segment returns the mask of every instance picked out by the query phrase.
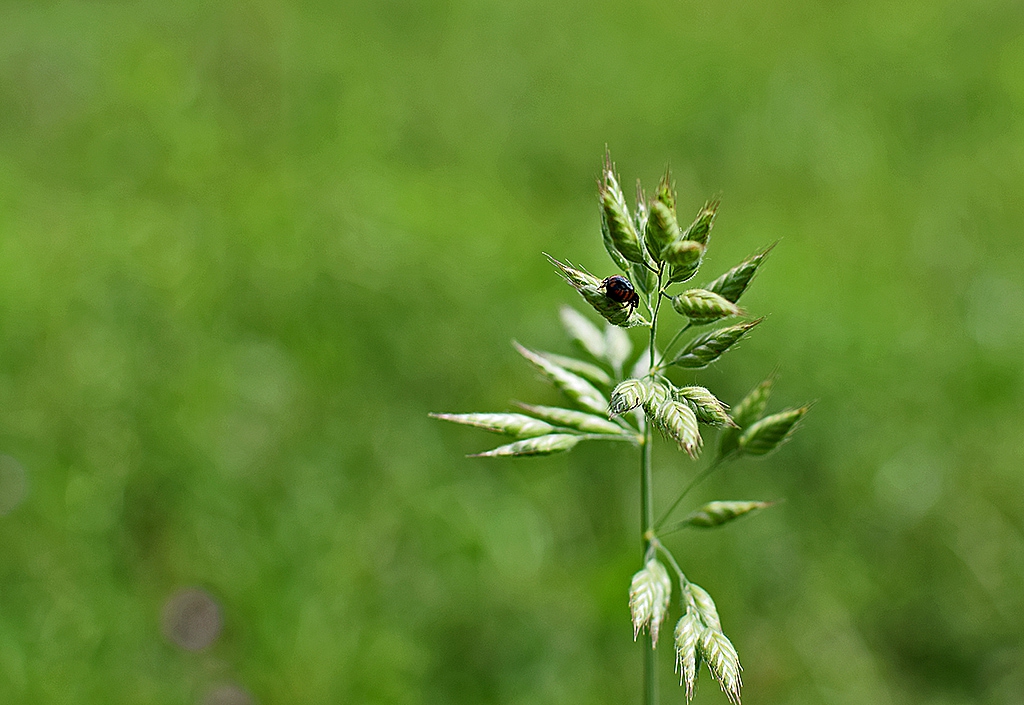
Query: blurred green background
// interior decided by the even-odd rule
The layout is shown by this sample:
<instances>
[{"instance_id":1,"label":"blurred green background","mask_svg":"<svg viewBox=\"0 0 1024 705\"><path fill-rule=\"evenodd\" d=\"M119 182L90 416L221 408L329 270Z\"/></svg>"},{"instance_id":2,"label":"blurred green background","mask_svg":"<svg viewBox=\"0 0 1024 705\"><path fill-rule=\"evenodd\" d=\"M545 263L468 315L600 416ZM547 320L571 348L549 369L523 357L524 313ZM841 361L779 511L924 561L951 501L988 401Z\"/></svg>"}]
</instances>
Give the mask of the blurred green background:
<instances>
[{"instance_id":1,"label":"blurred green background","mask_svg":"<svg viewBox=\"0 0 1024 705\"><path fill-rule=\"evenodd\" d=\"M668 540L690 577L711 591L745 667L744 703L1019 703L1024 692L1024 237L1024 4L1004 1L509 3L458 1L158 3L5 0L0 6L0 513L0 701L7 703L639 703L641 658L630 628L626 590L639 561L636 458L628 448L583 445L567 455L511 462L464 459L495 444L494 436L429 420L427 411L507 410L511 398L550 404L558 398L517 358L508 341L568 353L556 307L579 300L540 255L542 251L612 274L598 234L596 180L607 144L626 184L639 177L650 187L671 163L684 218L719 191L724 199L701 282L781 237L744 303L769 319L743 346L697 378L730 402L779 365L774 409L818 399L801 433L775 456L729 466L692 498L785 499L786 503L717 532L680 534ZM212 639L185 650L174 602L190 587L201 588ZM661 503L698 468L663 443L656 458ZM659 650L663 702L683 703L667 646ZM705 672L696 702L726 702Z\"/></svg>"}]
</instances>

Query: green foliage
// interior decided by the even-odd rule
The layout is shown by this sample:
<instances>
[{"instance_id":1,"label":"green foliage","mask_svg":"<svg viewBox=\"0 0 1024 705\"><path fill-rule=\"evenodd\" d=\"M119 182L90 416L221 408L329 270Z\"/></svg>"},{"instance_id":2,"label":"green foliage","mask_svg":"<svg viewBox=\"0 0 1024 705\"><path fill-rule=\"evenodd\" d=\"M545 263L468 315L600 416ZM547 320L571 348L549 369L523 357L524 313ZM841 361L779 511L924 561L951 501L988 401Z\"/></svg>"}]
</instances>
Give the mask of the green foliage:
<instances>
[{"instance_id":1,"label":"green foliage","mask_svg":"<svg viewBox=\"0 0 1024 705\"><path fill-rule=\"evenodd\" d=\"M200 703L223 682L240 683L257 703L600 703L637 701L624 582L638 567L632 445L582 442L572 452L529 461L461 459L503 439L425 417L428 410L503 409L512 393L539 405L572 406L507 347L511 331L534 350L585 358L560 336L551 304L576 298L536 254L541 249L641 281L604 258L595 192L605 143L614 147L631 207L636 174L650 187L671 161L683 228L704 196L722 189L723 204L701 271L678 289L702 287L766 243L782 240L739 303L768 321L705 372L673 371L678 386L705 385L731 408L776 365L779 382L763 415L820 399L793 444L710 477L687 498L696 506L718 497L788 498L788 504L722 529L668 536L716 600L744 664L749 701L815 705L827 697L854 703L1016 703L1023 688L1024 580L1019 429L1024 425L1024 278L1022 130L1024 50L1018 2L694 3L406 2L207 3L176 0L161 3L5 2L0 17L0 527L0 703ZM192 654L164 637L161 612L173 593L200 584L220 604L225 629L207 650ZM684 487L695 464L660 440L654 473L659 493ZM663 702L682 702L672 674L668 627L658 648ZM697 702L725 703L705 668ZM706 457L719 445L706 425ZM628 331L644 349L644 328Z\"/></svg>"}]
</instances>

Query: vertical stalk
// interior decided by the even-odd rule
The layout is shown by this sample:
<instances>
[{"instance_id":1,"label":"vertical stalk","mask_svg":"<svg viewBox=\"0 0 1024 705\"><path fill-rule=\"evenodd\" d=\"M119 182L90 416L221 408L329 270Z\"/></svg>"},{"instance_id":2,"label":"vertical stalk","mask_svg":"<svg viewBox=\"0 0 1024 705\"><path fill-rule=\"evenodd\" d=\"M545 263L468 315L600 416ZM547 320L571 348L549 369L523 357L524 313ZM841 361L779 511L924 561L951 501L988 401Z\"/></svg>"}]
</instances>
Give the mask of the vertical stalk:
<instances>
[{"instance_id":1,"label":"vertical stalk","mask_svg":"<svg viewBox=\"0 0 1024 705\"><path fill-rule=\"evenodd\" d=\"M640 484L641 504L641 533L644 565L651 549L654 545L653 471L652 454L653 431L651 421L645 420L643 442L641 449L641 480ZM655 664L655 653L651 636L649 630L642 642L644 649L644 705L657 705L657 684ZM657 299L652 311L649 353L650 357L649 369L653 370L655 363L655 349L657 320L662 298L662 277L659 271L656 295Z\"/></svg>"}]
</instances>

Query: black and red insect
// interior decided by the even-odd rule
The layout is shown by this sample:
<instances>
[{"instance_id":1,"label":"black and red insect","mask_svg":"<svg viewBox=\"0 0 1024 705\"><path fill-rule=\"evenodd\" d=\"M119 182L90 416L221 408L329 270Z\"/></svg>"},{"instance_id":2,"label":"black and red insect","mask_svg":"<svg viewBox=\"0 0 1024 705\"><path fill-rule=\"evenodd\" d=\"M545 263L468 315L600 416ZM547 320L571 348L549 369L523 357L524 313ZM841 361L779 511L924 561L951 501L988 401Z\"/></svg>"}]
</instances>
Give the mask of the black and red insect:
<instances>
[{"instance_id":1,"label":"black and red insect","mask_svg":"<svg viewBox=\"0 0 1024 705\"><path fill-rule=\"evenodd\" d=\"M612 301L623 304L628 304L634 310L639 304L639 296L630 281L626 278L620 275L613 275L603 280L601 285L605 291L605 295Z\"/></svg>"}]
</instances>

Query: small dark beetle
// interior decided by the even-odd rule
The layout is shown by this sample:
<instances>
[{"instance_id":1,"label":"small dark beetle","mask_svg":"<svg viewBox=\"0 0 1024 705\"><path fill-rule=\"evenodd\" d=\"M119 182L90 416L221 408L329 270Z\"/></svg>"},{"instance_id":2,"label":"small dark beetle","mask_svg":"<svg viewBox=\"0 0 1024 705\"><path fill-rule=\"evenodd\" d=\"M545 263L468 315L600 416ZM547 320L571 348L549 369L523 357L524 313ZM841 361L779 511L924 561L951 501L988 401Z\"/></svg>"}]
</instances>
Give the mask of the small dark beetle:
<instances>
[{"instance_id":1,"label":"small dark beetle","mask_svg":"<svg viewBox=\"0 0 1024 705\"><path fill-rule=\"evenodd\" d=\"M634 310L639 303L639 297L630 281L621 275L613 275L603 280L602 285L608 298L618 303L629 304Z\"/></svg>"}]
</instances>

